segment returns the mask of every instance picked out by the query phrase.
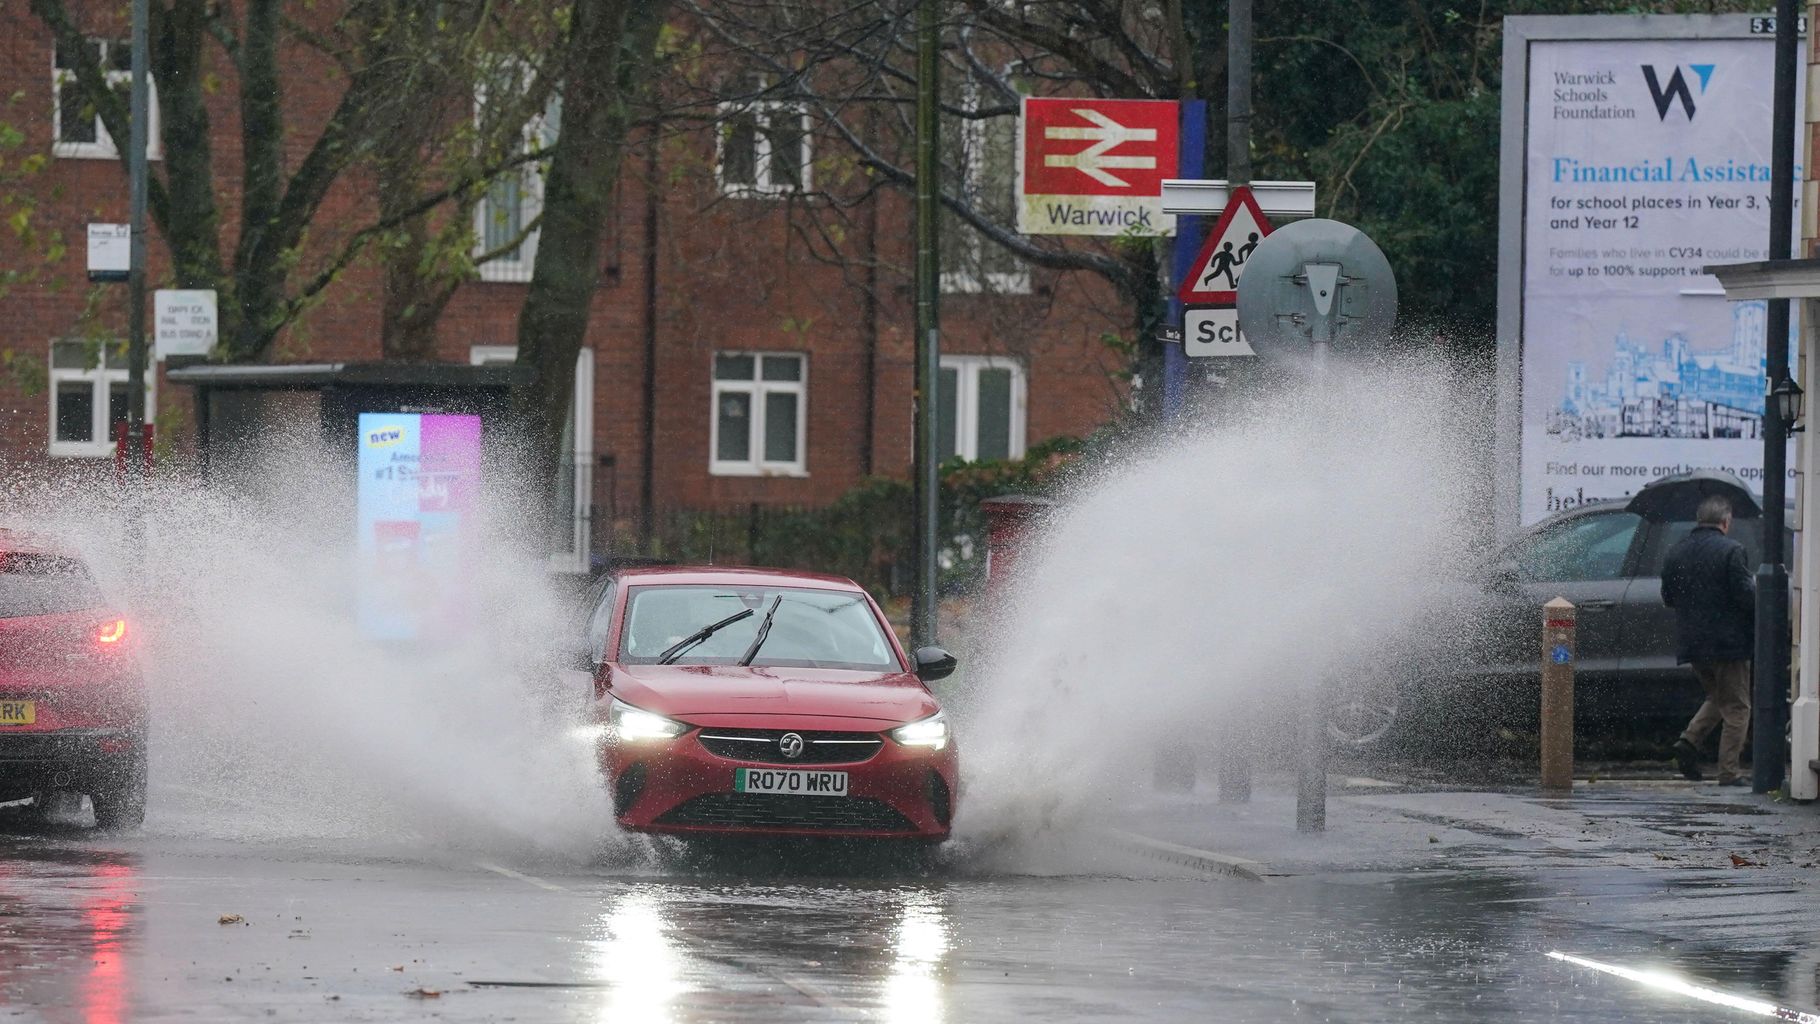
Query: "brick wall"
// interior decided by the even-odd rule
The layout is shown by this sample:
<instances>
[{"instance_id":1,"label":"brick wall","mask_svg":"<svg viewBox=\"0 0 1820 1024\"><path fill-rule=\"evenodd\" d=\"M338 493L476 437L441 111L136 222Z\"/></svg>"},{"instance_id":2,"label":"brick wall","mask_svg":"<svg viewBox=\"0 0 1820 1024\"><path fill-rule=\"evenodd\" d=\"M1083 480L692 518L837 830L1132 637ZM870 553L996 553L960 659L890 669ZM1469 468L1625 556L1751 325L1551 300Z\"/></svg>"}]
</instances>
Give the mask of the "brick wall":
<instances>
[{"instance_id":1,"label":"brick wall","mask_svg":"<svg viewBox=\"0 0 1820 1024\"><path fill-rule=\"evenodd\" d=\"M876 211L849 211L853 221L878 224L876 243L850 238L847 252L879 262L871 331L863 275L855 265L832 265L810 249L804 200L722 198L713 181L711 136L705 131L664 145L656 179L656 253L646 253L647 184L643 156L628 156L620 200L604 244L604 273L587 339L594 358L594 451L615 459L617 515L637 514L644 445L645 269L649 255L657 273L654 493L658 508L748 503L813 504L833 500L867 473L908 475L911 431L911 211L907 195L880 191ZM1016 356L1028 371L1027 440L1086 433L1105 421L1122 398L1115 360L1097 340L1105 331L1127 329L1127 309L1097 277L1035 270L1028 296L948 296L943 308L944 352ZM90 286L85 279L82 240L87 222L127 220L126 176L118 161L57 158L30 185L42 224L60 231L71 249L41 281L0 294L0 347L45 360L51 340L74 331L93 295L101 323L125 325L124 285ZM808 359L807 476L791 478L717 477L708 473L712 352L729 349L806 352ZM274 362L378 359L382 277L363 262L349 269L273 349ZM0 8L0 94L19 97L0 116L26 135L25 154L50 152L52 39L21 4ZM48 454L48 397L0 371L0 471L104 479L95 459L52 459ZM473 280L460 288L440 322L438 357L466 363L471 345L513 345L525 284ZM302 49L286 56L287 151L299 158L341 94L340 73L316 54ZM212 49L208 71L223 80L211 104L221 215L231 231L240 206L239 125L231 67ZM368 186L357 169L340 180L311 233L308 263L372 217ZM184 388L160 386L157 397L164 421L180 433L193 418ZM95 4L90 29L124 36L114 5ZM149 266L154 288L166 279L169 263L154 230ZM17 268L24 255L0 247L0 269ZM869 404L866 370L870 352L873 385Z\"/></svg>"}]
</instances>

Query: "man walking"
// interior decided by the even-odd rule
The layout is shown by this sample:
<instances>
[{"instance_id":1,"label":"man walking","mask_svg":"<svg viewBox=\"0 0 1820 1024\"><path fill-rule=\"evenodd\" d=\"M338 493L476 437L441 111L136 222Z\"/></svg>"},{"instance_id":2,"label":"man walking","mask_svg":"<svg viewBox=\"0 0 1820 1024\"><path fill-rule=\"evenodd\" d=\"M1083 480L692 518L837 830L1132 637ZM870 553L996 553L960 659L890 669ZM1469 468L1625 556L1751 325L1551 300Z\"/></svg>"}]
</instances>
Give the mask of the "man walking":
<instances>
[{"instance_id":1,"label":"man walking","mask_svg":"<svg viewBox=\"0 0 1820 1024\"><path fill-rule=\"evenodd\" d=\"M1697 509L1695 529L1668 553L1662 573L1662 600L1677 613L1678 662L1690 663L1707 697L1674 746L1674 758L1683 776L1694 781L1703 777L1696 764L1698 746L1719 722L1723 722L1718 759L1719 785L1744 785L1740 758L1750 717L1751 658L1753 653L1755 593L1744 546L1728 536L1733 517L1731 499L1717 495L1706 498Z\"/></svg>"}]
</instances>

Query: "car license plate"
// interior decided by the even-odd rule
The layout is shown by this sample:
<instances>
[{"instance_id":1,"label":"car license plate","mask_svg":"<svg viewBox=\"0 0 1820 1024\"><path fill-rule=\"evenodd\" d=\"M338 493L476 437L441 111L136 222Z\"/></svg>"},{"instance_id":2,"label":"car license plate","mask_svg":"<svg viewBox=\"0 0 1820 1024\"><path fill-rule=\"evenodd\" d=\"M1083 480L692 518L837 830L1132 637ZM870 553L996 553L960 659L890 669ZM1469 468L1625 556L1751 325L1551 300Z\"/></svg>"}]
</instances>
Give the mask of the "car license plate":
<instances>
[{"instance_id":1,"label":"car license plate","mask_svg":"<svg viewBox=\"0 0 1820 1024\"><path fill-rule=\"evenodd\" d=\"M36 710L34 701L0 700L0 726L13 725L34 724L36 720Z\"/></svg>"},{"instance_id":2,"label":"car license plate","mask_svg":"<svg viewBox=\"0 0 1820 1024\"><path fill-rule=\"evenodd\" d=\"M764 793L842 797L848 796L848 773L833 771L782 770L746 768L736 768L734 779L734 791L744 793Z\"/></svg>"}]
</instances>

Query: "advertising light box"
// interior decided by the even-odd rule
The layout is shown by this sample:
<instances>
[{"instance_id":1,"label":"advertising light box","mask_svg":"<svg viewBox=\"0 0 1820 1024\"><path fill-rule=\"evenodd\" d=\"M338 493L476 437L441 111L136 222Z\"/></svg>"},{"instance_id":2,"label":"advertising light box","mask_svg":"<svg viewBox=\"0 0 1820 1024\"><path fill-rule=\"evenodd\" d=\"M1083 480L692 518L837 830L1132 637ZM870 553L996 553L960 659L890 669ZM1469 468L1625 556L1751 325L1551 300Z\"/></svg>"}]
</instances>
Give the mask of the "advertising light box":
<instances>
[{"instance_id":1,"label":"advertising light box","mask_svg":"<svg viewBox=\"0 0 1820 1024\"><path fill-rule=\"evenodd\" d=\"M1766 375L1765 304L1732 303L1704 266L1766 259L1769 215L1773 40L1751 32L1745 16L1591 17L1508 18L1499 343L1505 480L1518 484L1501 503L1506 528L1594 500L1625 497L1656 478L1698 467L1735 472L1760 491Z\"/></svg>"},{"instance_id":2,"label":"advertising light box","mask_svg":"<svg viewBox=\"0 0 1820 1024\"><path fill-rule=\"evenodd\" d=\"M466 578L476 530L481 473L481 417L474 415L363 413L359 415L357 513L360 568L357 605L360 626L368 635L387 640L431 639L457 632L468 609Z\"/></svg>"}]
</instances>

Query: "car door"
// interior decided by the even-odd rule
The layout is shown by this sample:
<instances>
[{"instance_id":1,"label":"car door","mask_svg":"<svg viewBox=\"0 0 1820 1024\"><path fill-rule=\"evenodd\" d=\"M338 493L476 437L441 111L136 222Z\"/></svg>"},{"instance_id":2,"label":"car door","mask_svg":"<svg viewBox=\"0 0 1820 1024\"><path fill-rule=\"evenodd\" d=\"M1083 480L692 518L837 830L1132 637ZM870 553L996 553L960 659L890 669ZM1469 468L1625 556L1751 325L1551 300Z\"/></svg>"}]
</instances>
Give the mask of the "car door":
<instances>
[{"instance_id":1,"label":"car door","mask_svg":"<svg viewBox=\"0 0 1820 1024\"><path fill-rule=\"evenodd\" d=\"M1577 669L1583 677L1613 679L1619 674L1624 645L1624 619L1619 613L1644 534L1642 518L1620 506L1576 513L1545 524L1507 547L1491 571L1494 578L1485 583L1477 644L1485 655L1482 672L1507 681L1533 680L1539 675L1542 605L1558 595L1578 608Z\"/></svg>"},{"instance_id":2,"label":"car door","mask_svg":"<svg viewBox=\"0 0 1820 1024\"><path fill-rule=\"evenodd\" d=\"M1625 647L1620 670L1628 685L1643 686L1661 683L1670 676L1683 681L1692 680L1691 670L1677 664L1676 614L1661 601L1661 571L1669 551L1692 531L1695 524L1689 521L1650 523L1638 566L1621 611ZM1730 535L1745 546L1747 563L1754 575L1762 558L1762 519L1754 517L1735 519ZM1785 535L1785 551L1793 553L1793 532Z\"/></svg>"}]
</instances>

